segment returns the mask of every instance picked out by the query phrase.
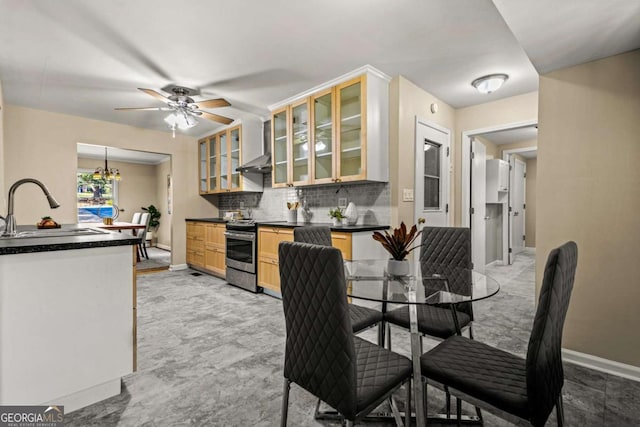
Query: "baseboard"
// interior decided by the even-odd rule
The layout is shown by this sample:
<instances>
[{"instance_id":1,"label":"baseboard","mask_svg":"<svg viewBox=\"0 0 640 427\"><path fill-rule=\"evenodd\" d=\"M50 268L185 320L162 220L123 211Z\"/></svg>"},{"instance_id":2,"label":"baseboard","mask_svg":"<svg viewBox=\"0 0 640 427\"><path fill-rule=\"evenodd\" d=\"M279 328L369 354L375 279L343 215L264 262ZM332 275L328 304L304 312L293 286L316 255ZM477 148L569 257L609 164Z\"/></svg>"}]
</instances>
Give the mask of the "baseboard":
<instances>
[{"instance_id":1,"label":"baseboard","mask_svg":"<svg viewBox=\"0 0 640 427\"><path fill-rule=\"evenodd\" d=\"M161 249L168 251L171 251L171 246L169 245L160 244L156 243L155 247Z\"/></svg>"},{"instance_id":2,"label":"baseboard","mask_svg":"<svg viewBox=\"0 0 640 427\"><path fill-rule=\"evenodd\" d=\"M562 349L562 353L563 361L571 363L598 371L614 375L640 382L640 367L638 367L602 358L588 354L566 349Z\"/></svg>"},{"instance_id":3,"label":"baseboard","mask_svg":"<svg viewBox=\"0 0 640 427\"><path fill-rule=\"evenodd\" d=\"M177 271L189 269L187 264L173 264L169 266L169 271Z\"/></svg>"}]
</instances>

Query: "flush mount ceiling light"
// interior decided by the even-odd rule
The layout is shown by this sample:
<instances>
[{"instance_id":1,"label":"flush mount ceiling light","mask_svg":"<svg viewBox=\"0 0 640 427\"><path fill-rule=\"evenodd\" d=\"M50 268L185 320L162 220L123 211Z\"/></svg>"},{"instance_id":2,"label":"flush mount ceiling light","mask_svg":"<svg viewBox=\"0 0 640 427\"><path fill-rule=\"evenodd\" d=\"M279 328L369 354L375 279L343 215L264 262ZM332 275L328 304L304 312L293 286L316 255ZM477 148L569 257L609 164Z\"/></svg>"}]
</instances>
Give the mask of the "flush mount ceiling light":
<instances>
[{"instance_id":1,"label":"flush mount ceiling light","mask_svg":"<svg viewBox=\"0 0 640 427\"><path fill-rule=\"evenodd\" d=\"M499 89L504 83L508 78L508 74L493 74L491 75L487 75L476 79L470 84L480 92L486 94L491 93Z\"/></svg>"},{"instance_id":2,"label":"flush mount ceiling light","mask_svg":"<svg viewBox=\"0 0 640 427\"><path fill-rule=\"evenodd\" d=\"M93 179L103 179L108 181L114 179L117 181L121 181L121 176L117 168L109 168L107 161L107 147L105 147L105 163L104 167L97 167L94 172Z\"/></svg>"}]
</instances>

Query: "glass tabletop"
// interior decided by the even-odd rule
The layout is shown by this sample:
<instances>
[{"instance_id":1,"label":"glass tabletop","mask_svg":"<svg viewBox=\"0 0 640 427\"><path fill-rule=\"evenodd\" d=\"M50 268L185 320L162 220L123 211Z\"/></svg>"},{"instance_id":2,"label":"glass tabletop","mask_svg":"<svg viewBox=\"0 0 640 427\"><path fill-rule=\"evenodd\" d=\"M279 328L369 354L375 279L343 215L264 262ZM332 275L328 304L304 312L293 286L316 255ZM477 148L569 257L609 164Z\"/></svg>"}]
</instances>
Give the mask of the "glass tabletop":
<instances>
[{"instance_id":1,"label":"glass tabletop","mask_svg":"<svg viewBox=\"0 0 640 427\"><path fill-rule=\"evenodd\" d=\"M422 265L418 262L409 261L409 274L400 276L389 274L387 270L388 260L344 261L348 297L380 302L407 304L428 304L432 305L447 304L455 304L476 301L493 296L499 291L500 287L499 283L491 277L473 270L442 265L426 263Z\"/></svg>"}]
</instances>

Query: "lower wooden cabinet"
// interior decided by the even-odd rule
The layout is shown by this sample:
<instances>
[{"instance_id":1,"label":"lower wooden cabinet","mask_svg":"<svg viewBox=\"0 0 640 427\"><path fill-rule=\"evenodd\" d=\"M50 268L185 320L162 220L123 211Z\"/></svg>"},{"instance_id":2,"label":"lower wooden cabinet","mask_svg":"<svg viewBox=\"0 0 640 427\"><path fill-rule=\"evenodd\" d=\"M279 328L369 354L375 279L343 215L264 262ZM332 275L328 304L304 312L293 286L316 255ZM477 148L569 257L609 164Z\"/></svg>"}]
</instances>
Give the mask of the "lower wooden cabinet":
<instances>
[{"instance_id":1,"label":"lower wooden cabinet","mask_svg":"<svg viewBox=\"0 0 640 427\"><path fill-rule=\"evenodd\" d=\"M258 227L258 285L264 288L275 292L280 293L280 281L279 270L278 247L280 242L285 241L293 241L293 228L266 227ZM332 245L340 249L345 260L352 260L352 233L336 232L332 232Z\"/></svg>"},{"instance_id":2,"label":"lower wooden cabinet","mask_svg":"<svg viewBox=\"0 0 640 427\"><path fill-rule=\"evenodd\" d=\"M187 225L186 260L188 265L197 269L206 271L216 275L224 277L226 272L225 261L225 224L217 223L197 222L189 221Z\"/></svg>"},{"instance_id":3,"label":"lower wooden cabinet","mask_svg":"<svg viewBox=\"0 0 640 427\"><path fill-rule=\"evenodd\" d=\"M283 241L293 241L293 229L289 228L269 227L258 227L258 285L265 289L280 293L280 285L278 251L279 243Z\"/></svg>"}]
</instances>

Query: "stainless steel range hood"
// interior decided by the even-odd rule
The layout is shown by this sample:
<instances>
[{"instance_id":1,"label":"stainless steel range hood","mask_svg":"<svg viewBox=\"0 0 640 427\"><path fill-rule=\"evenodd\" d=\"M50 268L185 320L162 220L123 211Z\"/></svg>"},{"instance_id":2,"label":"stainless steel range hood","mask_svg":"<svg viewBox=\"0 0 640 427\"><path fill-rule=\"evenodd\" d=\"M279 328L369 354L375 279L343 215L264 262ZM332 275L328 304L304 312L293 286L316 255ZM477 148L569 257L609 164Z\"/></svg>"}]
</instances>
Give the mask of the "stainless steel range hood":
<instances>
[{"instance_id":1,"label":"stainless steel range hood","mask_svg":"<svg viewBox=\"0 0 640 427\"><path fill-rule=\"evenodd\" d=\"M260 156L236 168L236 171L244 172L263 173L267 173L271 172L272 168L270 148L271 134L271 120L263 122L263 154Z\"/></svg>"}]
</instances>

